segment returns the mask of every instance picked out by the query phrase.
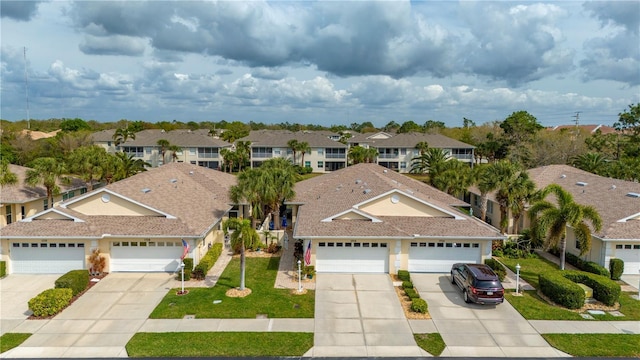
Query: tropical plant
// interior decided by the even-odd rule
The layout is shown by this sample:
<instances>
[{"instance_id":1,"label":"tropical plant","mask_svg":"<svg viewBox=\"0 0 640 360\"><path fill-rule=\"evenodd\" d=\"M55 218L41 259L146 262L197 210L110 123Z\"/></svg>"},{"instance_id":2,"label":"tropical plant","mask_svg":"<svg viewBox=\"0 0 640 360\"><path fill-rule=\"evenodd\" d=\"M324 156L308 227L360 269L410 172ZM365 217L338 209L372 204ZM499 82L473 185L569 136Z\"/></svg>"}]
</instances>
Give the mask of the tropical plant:
<instances>
[{"instance_id":1,"label":"tropical plant","mask_svg":"<svg viewBox=\"0 0 640 360\"><path fill-rule=\"evenodd\" d=\"M281 206L285 200L295 197L294 186L298 176L292 164L284 158L273 158L264 162L259 169L261 170L260 177L261 186L259 186L258 192L261 203L267 206L274 219L274 225L276 229L280 228L279 214Z\"/></svg>"},{"instance_id":2,"label":"tropical plant","mask_svg":"<svg viewBox=\"0 0 640 360\"><path fill-rule=\"evenodd\" d=\"M358 145L350 147L348 152L348 156L352 164L365 163L373 163L378 155L377 149L371 147L367 148Z\"/></svg>"},{"instance_id":3,"label":"tropical plant","mask_svg":"<svg viewBox=\"0 0 640 360\"><path fill-rule=\"evenodd\" d=\"M587 222L589 222L594 231L601 231L602 221L600 216L594 207L582 205L575 202L572 195L557 184L551 184L544 188L536 196L536 200L528 211L532 224L532 238L534 242L543 243L546 249L556 246L560 246L560 267L563 271L565 267L566 239L567 226L571 227L578 242L581 256L591 249L591 229ZM546 201L547 196L552 194L556 197L556 204Z\"/></svg>"},{"instance_id":4,"label":"tropical plant","mask_svg":"<svg viewBox=\"0 0 640 360\"><path fill-rule=\"evenodd\" d=\"M296 157L299 147L299 143L297 139L292 139L287 142L287 145L291 150L293 154L293 162L295 165L296 161Z\"/></svg>"},{"instance_id":5,"label":"tropical plant","mask_svg":"<svg viewBox=\"0 0 640 360\"><path fill-rule=\"evenodd\" d=\"M243 166L245 166L250 160L251 145L251 141L236 141L236 149L235 151L237 155L238 169L239 172L242 171Z\"/></svg>"},{"instance_id":6,"label":"tropical plant","mask_svg":"<svg viewBox=\"0 0 640 360\"><path fill-rule=\"evenodd\" d=\"M174 162L178 160L178 153L182 151L182 149L180 146L176 145L169 145L167 150L171 152L172 162Z\"/></svg>"},{"instance_id":7,"label":"tropical plant","mask_svg":"<svg viewBox=\"0 0 640 360\"><path fill-rule=\"evenodd\" d=\"M135 140L136 136L134 132L128 128L120 128L116 129L112 137L113 141L114 139L115 146L118 146L124 143L129 139L131 139Z\"/></svg>"},{"instance_id":8,"label":"tropical plant","mask_svg":"<svg viewBox=\"0 0 640 360\"><path fill-rule=\"evenodd\" d=\"M434 187L451 195L458 196L464 193L473 182L472 171L468 163L464 163L455 159L452 159L444 163L440 172L434 173L433 176L430 176L430 180Z\"/></svg>"},{"instance_id":9,"label":"tropical plant","mask_svg":"<svg viewBox=\"0 0 640 360\"><path fill-rule=\"evenodd\" d=\"M88 191L92 191L94 182L102 180L105 178L105 164L108 160L109 155L104 148L95 145L93 146L76 148L67 158L68 169L73 174L77 175L85 181Z\"/></svg>"},{"instance_id":10,"label":"tropical plant","mask_svg":"<svg viewBox=\"0 0 640 360\"><path fill-rule=\"evenodd\" d=\"M253 228L256 228L256 221L263 216L262 211L262 206L260 194L262 168L258 168L254 169L250 168L239 173L237 177L237 184L232 186L230 189L230 199L235 204L248 204L250 211L250 219Z\"/></svg>"},{"instance_id":11,"label":"tropical plant","mask_svg":"<svg viewBox=\"0 0 640 360\"><path fill-rule=\"evenodd\" d=\"M497 162L478 166L475 171L474 178L477 185L480 191L480 218L485 221L486 217L488 198L489 193L502 187L508 189L508 187L503 184L513 177L519 169L518 166L507 160L502 160Z\"/></svg>"},{"instance_id":12,"label":"tropical plant","mask_svg":"<svg viewBox=\"0 0 640 360\"><path fill-rule=\"evenodd\" d=\"M512 233L517 234L519 230L519 222L525 210L525 206L534 195L536 191L536 185L530 178L526 171L520 170L514 178L509 179L498 191L496 195L498 201L501 207L501 216L500 225L504 232L508 226L508 217L507 212L510 212L513 219L513 226ZM502 211L503 202L507 209L503 215Z\"/></svg>"},{"instance_id":13,"label":"tropical plant","mask_svg":"<svg viewBox=\"0 0 640 360\"><path fill-rule=\"evenodd\" d=\"M166 159L165 156L166 152L171 145L169 141L165 139L160 139L157 141L157 145L160 146L160 150L162 162L164 164Z\"/></svg>"},{"instance_id":14,"label":"tropical plant","mask_svg":"<svg viewBox=\"0 0 640 360\"><path fill-rule=\"evenodd\" d=\"M429 173L429 184L433 186L434 182L438 175L438 173L444 170L444 164L451 158L449 154L440 148L428 148L425 153L417 157L412 158L412 163L410 171L411 173L422 174Z\"/></svg>"},{"instance_id":15,"label":"tropical plant","mask_svg":"<svg viewBox=\"0 0 640 360\"><path fill-rule=\"evenodd\" d=\"M2 186L16 184L18 181L17 175L12 172L9 168L9 163L5 158L1 158L3 159L0 159L0 186Z\"/></svg>"},{"instance_id":16,"label":"tropical plant","mask_svg":"<svg viewBox=\"0 0 640 360\"><path fill-rule=\"evenodd\" d=\"M223 222L223 229L225 236L230 234L230 243L233 248L240 247L240 264L241 268L240 273L240 285L239 290L245 290L245 266L246 262L245 257L245 248L252 246L253 243L259 241L259 235L252 225L250 220L241 218L230 218ZM234 231L229 234L230 229Z\"/></svg>"},{"instance_id":17,"label":"tropical plant","mask_svg":"<svg viewBox=\"0 0 640 360\"><path fill-rule=\"evenodd\" d=\"M301 162L300 166L303 167L304 167L304 158L305 154L311 152L311 148L307 142L299 142L298 145L299 146L298 149L301 155Z\"/></svg>"},{"instance_id":18,"label":"tropical plant","mask_svg":"<svg viewBox=\"0 0 640 360\"><path fill-rule=\"evenodd\" d=\"M232 172L236 158L236 152L229 148L224 148L220 150L220 155L222 156L223 160L224 167L228 172Z\"/></svg>"},{"instance_id":19,"label":"tropical plant","mask_svg":"<svg viewBox=\"0 0 640 360\"><path fill-rule=\"evenodd\" d=\"M116 181L121 180L127 178L136 174L147 170L146 168L151 166L150 164L141 159L134 159L133 156L119 151L116 155L117 161L116 171L114 175L114 180Z\"/></svg>"},{"instance_id":20,"label":"tropical plant","mask_svg":"<svg viewBox=\"0 0 640 360\"><path fill-rule=\"evenodd\" d=\"M424 141L421 141L415 145L415 149L419 150L420 155L424 155L427 150L429 147L428 142Z\"/></svg>"},{"instance_id":21,"label":"tropical plant","mask_svg":"<svg viewBox=\"0 0 640 360\"><path fill-rule=\"evenodd\" d=\"M581 154L575 157L571 161L572 165L582 170L595 174L602 175L606 168L607 164L607 159L602 153L596 153L590 152L588 153Z\"/></svg>"},{"instance_id":22,"label":"tropical plant","mask_svg":"<svg viewBox=\"0 0 640 360\"><path fill-rule=\"evenodd\" d=\"M37 158L32 162L31 167L26 173L25 183L30 186L36 186L41 184L45 187L48 201L51 207L53 206L53 196L59 193L60 189L57 182L69 183L70 179L64 175L68 172L63 162L51 157Z\"/></svg>"}]
</instances>

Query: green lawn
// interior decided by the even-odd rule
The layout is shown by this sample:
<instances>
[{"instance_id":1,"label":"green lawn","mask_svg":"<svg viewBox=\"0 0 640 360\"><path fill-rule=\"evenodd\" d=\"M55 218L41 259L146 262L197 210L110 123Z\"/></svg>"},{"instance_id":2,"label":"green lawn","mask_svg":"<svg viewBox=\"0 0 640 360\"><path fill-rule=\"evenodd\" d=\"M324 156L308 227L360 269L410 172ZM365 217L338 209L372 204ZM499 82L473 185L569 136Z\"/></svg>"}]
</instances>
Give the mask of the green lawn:
<instances>
[{"instance_id":1,"label":"green lawn","mask_svg":"<svg viewBox=\"0 0 640 360\"><path fill-rule=\"evenodd\" d=\"M0 337L0 353L3 353L9 350L18 346L31 336L33 334L27 333L6 333Z\"/></svg>"},{"instance_id":2,"label":"green lawn","mask_svg":"<svg viewBox=\"0 0 640 360\"><path fill-rule=\"evenodd\" d=\"M522 296L513 296L513 294L508 292L506 298L527 320L586 320L577 313L561 307L551 305L539 297L535 291L524 291ZM518 262L521 266L520 274L523 279L536 288L538 287L538 273L558 271L558 265L541 258L521 259L500 258L500 261L515 272L515 267ZM640 302L630 297L636 293L622 293L619 300L620 306L619 311L626 316L622 317L615 317L607 313L604 315L592 315L596 320L615 321L635 321L640 320Z\"/></svg>"},{"instance_id":3,"label":"green lawn","mask_svg":"<svg viewBox=\"0 0 640 360\"><path fill-rule=\"evenodd\" d=\"M236 357L277 356L301 356L313 346L313 333L249 332L183 332L179 333L138 333L125 345L129 357L211 357L215 356Z\"/></svg>"},{"instance_id":4,"label":"green lawn","mask_svg":"<svg viewBox=\"0 0 640 360\"><path fill-rule=\"evenodd\" d=\"M171 290L151 314L150 318L158 319L163 318L182 318L186 315L193 315L197 318L255 318L259 314L265 314L270 318L312 318L314 314L314 307L315 291L309 291L303 295L291 294L289 289L275 289L274 286L280 258L275 256L270 258L246 258L246 287L252 290L251 294L243 298L230 298L225 295L226 291L239 286L240 274L239 259L232 259L213 288L188 288L189 294L182 296L176 296L177 289ZM218 304L213 304L214 300L223 300Z\"/></svg>"},{"instance_id":5,"label":"green lawn","mask_svg":"<svg viewBox=\"0 0 640 360\"><path fill-rule=\"evenodd\" d=\"M418 346L429 353L434 356L439 356L444 350L446 346L440 334L438 333L428 333L426 334L414 334L414 338Z\"/></svg>"},{"instance_id":6,"label":"green lawn","mask_svg":"<svg viewBox=\"0 0 640 360\"><path fill-rule=\"evenodd\" d=\"M640 335L636 334L543 334L542 336L554 347L573 356L590 357L640 357Z\"/></svg>"}]
</instances>

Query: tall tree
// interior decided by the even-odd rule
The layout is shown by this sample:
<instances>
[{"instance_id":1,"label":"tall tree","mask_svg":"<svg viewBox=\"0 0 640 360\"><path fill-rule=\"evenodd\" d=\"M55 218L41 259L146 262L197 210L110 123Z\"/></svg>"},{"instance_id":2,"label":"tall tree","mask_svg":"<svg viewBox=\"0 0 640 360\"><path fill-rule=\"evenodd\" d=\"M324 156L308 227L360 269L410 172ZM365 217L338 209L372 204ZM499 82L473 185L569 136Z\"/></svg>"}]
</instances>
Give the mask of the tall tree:
<instances>
[{"instance_id":1,"label":"tall tree","mask_svg":"<svg viewBox=\"0 0 640 360\"><path fill-rule=\"evenodd\" d=\"M577 156L572 159L572 164L576 167L582 170L596 174L602 175L606 169L607 165L607 159L602 154L589 152Z\"/></svg>"},{"instance_id":2,"label":"tall tree","mask_svg":"<svg viewBox=\"0 0 640 360\"><path fill-rule=\"evenodd\" d=\"M236 152L229 148L224 148L220 150L220 155L222 156L225 170L231 173L233 170L234 165L236 156Z\"/></svg>"},{"instance_id":3,"label":"tall tree","mask_svg":"<svg viewBox=\"0 0 640 360\"><path fill-rule=\"evenodd\" d=\"M452 159L443 163L441 171L435 173L432 179L430 175L430 182L432 182L433 186L453 196L458 196L464 193L473 182L472 174L472 170L468 163L464 163L456 159Z\"/></svg>"},{"instance_id":4,"label":"tall tree","mask_svg":"<svg viewBox=\"0 0 640 360\"><path fill-rule=\"evenodd\" d=\"M508 116L500 125L504 132L504 137L509 147L509 156L512 161L522 163L522 164L526 163L528 156L526 144L532 140L539 130L543 129L543 126L539 124L536 118L532 115L525 111L517 111Z\"/></svg>"},{"instance_id":5,"label":"tall tree","mask_svg":"<svg viewBox=\"0 0 640 360\"><path fill-rule=\"evenodd\" d=\"M124 143L129 139L135 140L136 136L134 132L130 129L128 127L126 128L120 128L116 129L112 137L114 141L116 147Z\"/></svg>"},{"instance_id":6,"label":"tall tree","mask_svg":"<svg viewBox=\"0 0 640 360\"><path fill-rule=\"evenodd\" d=\"M299 147L299 143L297 139L292 139L287 142L288 147L291 149L291 150L293 154L293 163L296 164L296 157Z\"/></svg>"},{"instance_id":7,"label":"tall tree","mask_svg":"<svg viewBox=\"0 0 640 360\"><path fill-rule=\"evenodd\" d=\"M117 165L116 172L114 178L115 181L118 181L127 178L136 174L147 170L146 168L151 166L150 164L141 159L134 159L133 155L131 155L121 152L116 152Z\"/></svg>"},{"instance_id":8,"label":"tall tree","mask_svg":"<svg viewBox=\"0 0 640 360\"><path fill-rule=\"evenodd\" d=\"M92 192L94 182L103 180L105 176L105 164L109 155L104 148L94 145L87 147L81 147L76 149L68 156L67 161L69 171L73 174L77 175L85 181L88 190Z\"/></svg>"},{"instance_id":9,"label":"tall tree","mask_svg":"<svg viewBox=\"0 0 640 360\"><path fill-rule=\"evenodd\" d=\"M440 148L428 148L425 153L417 157L412 158L412 163L410 171L411 173L422 174L429 173L429 184L433 186L434 185L433 181L437 176L438 173L444 169L444 164L450 159L450 155Z\"/></svg>"},{"instance_id":10,"label":"tall tree","mask_svg":"<svg viewBox=\"0 0 640 360\"><path fill-rule=\"evenodd\" d=\"M240 247L240 285L239 290L245 290L245 269L246 265L245 252L245 248L251 246L254 242L259 241L259 235L248 219L236 218L230 218L223 222L223 230L226 236L229 234L229 229L233 230L230 235L230 243L233 248Z\"/></svg>"},{"instance_id":11,"label":"tall tree","mask_svg":"<svg viewBox=\"0 0 640 360\"><path fill-rule=\"evenodd\" d=\"M511 214L513 218L513 226L512 233L517 234L519 233L519 222L525 210L525 207L535 194L536 190L536 185L530 178L526 171L519 171L516 176L512 179L508 185L508 188L501 188L496 195L500 203L503 198L508 210ZM506 215L501 221L500 226L505 230L508 226L508 222Z\"/></svg>"},{"instance_id":12,"label":"tall tree","mask_svg":"<svg viewBox=\"0 0 640 360\"><path fill-rule=\"evenodd\" d=\"M299 148L298 149L301 155L301 167L305 167L304 162L304 158L305 154L311 152L311 148L308 143L309 142L299 142L298 144Z\"/></svg>"},{"instance_id":13,"label":"tall tree","mask_svg":"<svg viewBox=\"0 0 640 360\"><path fill-rule=\"evenodd\" d=\"M172 162L174 162L178 160L178 153L182 151L182 149L180 146L176 145L169 145L168 149L171 153Z\"/></svg>"},{"instance_id":14,"label":"tall tree","mask_svg":"<svg viewBox=\"0 0 640 360\"><path fill-rule=\"evenodd\" d=\"M1 158L3 159L0 159L0 186L10 185L15 184L19 181L17 177L9 168L9 163L5 158Z\"/></svg>"},{"instance_id":15,"label":"tall tree","mask_svg":"<svg viewBox=\"0 0 640 360\"><path fill-rule=\"evenodd\" d=\"M236 149L238 165L238 172L242 171L242 168L249 163L250 159L251 145L251 141L236 141Z\"/></svg>"},{"instance_id":16,"label":"tall tree","mask_svg":"<svg viewBox=\"0 0 640 360\"><path fill-rule=\"evenodd\" d=\"M161 154L162 164L164 164L166 160L165 156L166 152L171 145L169 141L165 139L161 139L157 140L157 145L160 146L160 150Z\"/></svg>"},{"instance_id":17,"label":"tall tree","mask_svg":"<svg viewBox=\"0 0 640 360\"><path fill-rule=\"evenodd\" d=\"M259 189L259 197L262 203L266 205L273 217L274 221L274 225L276 229L280 228L279 214L281 205L288 199L295 197L294 185L297 179L297 174L292 164L285 159L281 158L273 158L264 162L259 169L262 170L260 177L261 185Z\"/></svg>"},{"instance_id":18,"label":"tall tree","mask_svg":"<svg viewBox=\"0 0 640 360\"><path fill-rule=\"evenodd\" d=\"M249 217L253 228L256 228L257 223L257 219L262 218L263 214L263 205L261 201L260 190L262 185L261 174L263 170L260 168L248 168L237 175L237 184L232 186L230 190L230 198L233 203L238 205L245 204L249 207Z\"/></svg>"},{"instance_id":19,"label":"tall tree","mask_svg":"<svg viewBox=\"0 0 640 360\"><path fill-rule=\"evenodd\" d=\"M26 173L25 183L30 186L43 185L46 190L48 202L50 207L53 207L54 195L59 194L60 188L57 182L69 182L69 178L64 176L68 172L63 162L51 157L37 158L32 162L31 167Z\"/></svg>"},{"instance_id":20,"label":"tall tree","mask_svg":"<svg viewBox=\"0 0 640 360\"><path fill-rule=\"evenodd\" d=\"M566 238L567 226L571 227L579 245L581 256L589 251L591 246L591 229L587 222L589 222L594 231L601 231L602 221L597 211L591 206L586 206L576 203L570 193L557 184L551 184L540 191L537 196L539 200L533 203L529 210L529 215L532 222L532 237L534 241L541 242L547 249L554 246L560 246L561 253L560 262L561 271L565 269ZM554 195L556 200L555 204L545 199L550 195Z\"/></svg>"},{"instance_id":21,"label":"tall tree","mask_svg":"<svg viewBox=\"0 0 640 360\"><path fill-rule=\"evenodd\" d=\"M427 150L429 147L429 146L428 142L424 141L420 141L415 145L415 149L419 150L419 154L422 155L424 155Z\"/></svg>"},{"instance_id":22,"label":"tall tree","mask_svg":"<svg viewBox=\"0 0 640 360\"><path fill-rule=\"evenodd\" d=\"M423 128L412 120L410 120L405 122L397 129L397 133L423 132Z\"/></svg>"}]
</instances>

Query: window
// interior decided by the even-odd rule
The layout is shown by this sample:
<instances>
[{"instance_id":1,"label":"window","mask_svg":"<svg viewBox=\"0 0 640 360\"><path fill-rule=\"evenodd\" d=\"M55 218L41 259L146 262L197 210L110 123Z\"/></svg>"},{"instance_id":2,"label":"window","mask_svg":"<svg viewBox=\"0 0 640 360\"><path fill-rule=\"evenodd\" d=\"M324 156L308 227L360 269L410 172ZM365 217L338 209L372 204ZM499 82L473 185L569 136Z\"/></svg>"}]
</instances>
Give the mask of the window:
<instances>
[{"instance_id":1,"label":"window","mask_svg":"<svg viewBox=\"0 0 640 360\"><path fill-rule=\"evenodd\" d=\"M474 248L479 248L479 243L473 243L472 246Z\"/></svg>"},{"instance_id":2,"label":"window","mask_svg":"<svg viewBox=\"0 0 640 360\"><path fill-rule=\"evenodd\" d=\"M334 247L334 243L332 242L328 242L327 245L329 247Z\"/></svg>"},{"instance_id":3,"label":"window","mask_svg":"<svg viewBox=\"0 0 640 360\"><path fill-rule=\"evenodd\" d=\"M56 243L53 243L49 244L49 247L52 248L56 248L57 246L57 244Z\"/></svg>"},{"instance_id":4,"label":"window","mask_svg":"<svg viewBox=\"0 0 640 360\"><path fill-rule=\"evenodd\" d=\"M59 244L59 248L65 248L66 246L66 244L64 243L59 243L58 246Z\"/></svg>"},{"instance_id":5,"label":"window","mask_svg":"<svg viewBox=\"0 0 640 360\"><path fill-rule=\"evenodd\" d=\"M216 147L198 147L197 150L198 154L198 158L218 158L218 148Z\"/></svg>"},{"instance_id":6,"label":"window","mask_svg":"<svg viewBox=\"0 0 640 360\"><path fill-rule=\"evenodd\" d=\"M619 244L614 247L617 249L622 249L623 247L623 246Z\"/></svg>"},{"instance_id":7,"label":"window","mask_svg":"<svg viewBox=\"0 0 640 360\"><path fill-rule=\"evenodd\" d=\"M12 222L12 209L10 205L7 205L6 208L6 222L7 224L11 224Z\"/></svg>"},{"instance_id":8,"label":"window","mask_svg":"<svg viewBox=\"0 0 640 360\"><path fill-rule=\"evenodd\" d=\"M21 217L23 220L26 216L26 210L25 206L21 206Z\"/></svg>"},{"instance_id":9,"label":"window","mask_svg":"<svg viewBox=\"0 0 640 360\"><path fill-rule=\"evenodd\" d=\"M84 243L78 243L77 246L79 248L84 248Z\"/></svg>"},{"instance_id":10,"label":"window","mask_svg":"<svg viewBox=\"0 0 640 360\"><path fill-rule=\"evenodd\" d=\"M318 155L324 155L324 149L320 148L318 149L317 150Z\"/></svg>"},{"instance_id":11,"label":"window","mask_svg":"<svg viewBox=\"0 0 640 360\"><path fill-rule=\"evenodd\" d=\"M330 159L345 159L346 157L346 149L344 148L325 148L324 150L325 154L325 158Z\"/></svg>"},{"instance_id":12,"label":"window","mask_svg":"<svg viewBox=\"0 0 640 360\"><path fill-rule=\"evenodd\" d=\"M455 247L453 245L455 244L452 243L446 243L446 247L448 248Z\"/></svg>"},{"instance_id":13,"label":"window","mask_svg":"<svg viewBox=\"0 0 640 360\"><path fill-rule=\"evenodd\" d=\"M144 155L144 147L127 146L123 146L121 151L128 155L132 155L133 157L137 157L142 158Z\"/></svg>"},{"instance_id":14,"label":"window","mask_svg":"<svg viewBox=\"0 0 640 360\"><path fill-rule=\"evenodd\" d=\"M323 161L318 161L317 163L317 167L319 168L323 168L324 166L324 165Z\"/></svg>"},{"instance_id":15,"label":"window","mask_svg":"<svg viewBox=\"0 0 640 360\"><path fill-rule=\"evenodd\" d=\"M343 247L343 243L339 242L335 244L337 245L335 246L339 247Z\"/></svg>"},{"instance_id":16,"label":"window","mask_svg":"<svg viewBox=\"0 0 640 360\"><path fill-rule=\"evenodd\" d=\"M277 155L281 155L281 150L279 149L274 149L274 154Z\"/></svg>"},{"instance_id":17,"label":"window","mask_svg":"<svg viewBox=\"0 0 640 360\"><path fill-rule=\"evenodd\" d=\"M362 247L370 247L370 243L364 243L363 242Z\"/></svg>"},{"instance_id":18,"label":"window","mask_svg":"<svg viewBox=\"0 0 640 360\"><path fill-rule=\"evenodd\" d=\"M120 246L120 242L113 242L112 245L114 247L118 247Z\"/></svg>"},{"instance_id":19,"label":"window","mask_svg":"<svg viewBox=\"0 0 640 360\"><path fill-rule=\"evenodd\" d=\"M47 243L40 243L40 247L42 248L46 248L47 247Z\"/></svg>"},{"instance_id":20,"label":"window","mask_svg":"<svg viewBox=\"0 0 640 360\"><path fill-rule=\"evenodd\" d=\"M353 246L355 247L359 247L362 245L359 243L353 243Z\"/></svg>"},{"instance_id":21,"label":"window","mask_svg":"<svg viewBox=\"0 0 640 360\"><path fill-rule=\"evenodd\" d=\"M444 247L444 243L437 243L437 247L439 248L443 248Z\"/></svg>"},{"instance_id":22,"label":"window","mask_svg":"<svg viewBox=\"0 0 640 360\"><path fill-rule=\"evenodd\" d=\"M427 245L427 243L425 242L421 242L420 244L419 242L419 247L426 247Z\"/></svg>"},{"instance_id":23,"label":"window","mask_svg":"<svg viewBox=\"0 0 640 360\"><path fill-rule=\"evenodd\" d=\"M326 245L326 243L325 242L321 242L317 245L320 247L325 247Z\"/></svg>"},{"instance_id":24,"label":"window","mask_svg":"<svg viewBox=\"0 0 640 360\"><path fill-rule=\"evenodd\" d=\"M387 243L381 243L380 246L382 248L386 248L387 247Z\"/></svg>"},{"instance_id":25,"label":"window","mask_svg":"<svg viewBox=\"0 0 640 360\"><path fill-rule=\"evenodd\" d=\"M464 243L463 246L465 248L470 248L471 244L469 243Z\"/></svg>"},{"instance_id":26,"label":"window","mask_svg":"<svg viewBox=\"0 0 640 360\"><path fill-rule=\"evenodd\" d=\"M75 248L75 244L73 243L69 243L68 246L70 248Z\"/></svg>"},{"instance_id":27,"label":"window","mask_svg":"<svg viewBox=\"0 0 640 360\"><path fill-rule=\"evenodd\" d=\"M305 167L311 167L311 162L309 161L305 161Z\"/></svg>"},{"instance_id":28,"label":"window","mask_svg":"<svg viewBox=\"0 0 640 360\"><path fill-rule=\"evenodd\" d=\"M632 249L632 245L629 244L625 244L624 247L626 249Z\"/></svg>"},{"instance_id":29,"label":"window","mask_svg":"<svg viewBox=\"0 0 640 360\"><path fill-rule=\"evenodd\" d=\"M418 245L418 243L416 242L411 242L410 245L412 247L417 247Z\"/></svg>"},{"instance_id":30,"label":"window","mask_svg":"<svg viewBox=\"0 0 640 360\"><path fill-rule=\"evenodd\" d=\"M252 148L252 157L255 158L271 158L273 153L273 149L270 147L256 147Z\"/></svg>"},{"instance_id":31,"label":"window","mask_svg":"<svg viewBox=\"0 0 640 360\"><path fill-rule=\"evenodd\" d=\"M43 202L43 206L44 210L47 210L49 208L48 199L44 199Z\"/></svg>"},{"instance_id":32,"label":"window","mask_svg":"<svg viewBox=\"0 0 640 360\"><path fill-rule=\"evenodd\" d=\"M133 247L137 247L138 246L138 242L131 242L131 246Z\"/></svg>"},{"instance_id":33,"label":"window","mask_svg":"<svg viewBox=\"0 0 640 360\"><path fill-rule=\"evenodd\" d=\"M377 243L371 243L371 247L375 248L379 246L379 244Z\"/></svg>"},{"instance_id":34,"label":"window","mask_svg":"<svg viewBox=\"0 0 640 360\"><path fill-rule=\"evenodd\" d=\"M580 245L579 241L576 240L575 243L575 247L576 249L580 249Z\"/></svg>"},{"instance_id":35,"label":"window","mask_svg":"<svg viewBox=\"0 0 640 360\"><path fill-rule=\"evenodd\" d=\"M18 243L12 243L12 247L17 247L15 248L20 247L20 244Z\"/></svg>"},{"instance_id":36,"label":"window","mask_svg":"<svg viewBox=\"0 0 640 360\"><path fill-rule=\"evenodd\" d=\"M145 154L147 155L151 155L153 150L153 148L151 147L145 147L144 150L145 150Z\"/></svg>"},{"instance_id":37,"label":"window","mask_svg":"<svg viewBox=\"0 0 640 360\"><path fill-rule=\"evenodd\" d=\"M402 155L406 155L407 151L407 149L405 148L401 148L400 150L400 154Z\"/></svg>"},{"instance_id":38,"label":"window","mask_svg":"<svg viewBox=\"0 0 640 360\"><path fill-rule=\"evenodd\" d=\"M435 243L431 242L429 244L428 242L428 247L435 247Z\"/></svg>"},{"instance_id":39,"label":"window","mask_svg":"<svg viewBox=\"0 0 640 360\"><path fill-rule=\"evenodd\" d=\"M196 154L196 148L189 148L188 151L189 151L189 155L191 156L195 156Z\"/></svg>"},{"instance_id":40,"label":"window","mask_svg":"<svg viewBox=\"0 0 640 360\"><path fill-rule=\"evenodd\" d=\"M400 168L402 169L406 169L407 167L407 163L403 161L403 162L400 163Z\"/></svg>"},{"instance_id":41,"label":"window","mask_svg":"<svg viewBox=\"0 0 640 360\"><path fill-rule=\"evenodd\" d=\"M487 204L487 213L493 214L493 203L492 201L488 201Z\"/></svg>"},{"instance_id":42,"label":"window","mask_svg":"<svg viewBox=\"0 0 640 360\"><path fill-rule=\"evenodd\" d=\"M633 245L633 249L638 250L640 250L640 245Z\"/></svg>"},{"instance_id":43,"label":"window","mask_svg":"<svg viewBox=\"0 0 640 360\"><path fill-rule=\"evenodd\" d=\"M38 244L36 243L32 243L29 245L33 248L37 248L38 246Z\"/></svg>"},{"instance_id":44,"label":"window","mask_svg":"<svg viewBox=\"0 0 640 360\"><path fill-rule=\"evenodd\" d=\"M198 161L198 166L207 167L205 168L214 169L218 169L219 167L219 162L217 161Z\"/></svg>"},{"instance_id":45,"label":"window","mask_svg":"<svg viewBox=\"0 0 640 360\"><path fill-rule=\"evenodd\" d=\"M345 247L352 247L352 243L345 243Z\"/></svg>"},{"instance_id":46,"label":"window","mask_svg":"<svg viewBox=\"0 0 640 360\"><path fill-rule=\"evenodd\" d=\"M63 195L63 200L67 200L74 197L75 196L75 192L73 191L69 191L71 192L68 192L64 194Z\"/></svg>"}]
</instances>

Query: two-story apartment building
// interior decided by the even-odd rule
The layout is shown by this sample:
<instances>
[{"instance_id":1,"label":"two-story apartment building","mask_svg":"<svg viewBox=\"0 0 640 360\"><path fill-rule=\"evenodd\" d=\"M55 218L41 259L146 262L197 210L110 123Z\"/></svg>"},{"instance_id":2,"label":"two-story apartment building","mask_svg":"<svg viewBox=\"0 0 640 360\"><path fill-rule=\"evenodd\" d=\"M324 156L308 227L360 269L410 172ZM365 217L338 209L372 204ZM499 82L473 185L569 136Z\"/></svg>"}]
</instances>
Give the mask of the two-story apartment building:
<instances>
[{"instance_id":1,"label":"two-story apartment building","mask_svg":"<svg viewBox=\"0 0 640 360\"><path fill-rule=\"evenodd\" d=\"M251 153L250 160L252 168L259 166L262 162L271 158L283 158L294 161L294 155L293 151L288 144L290 140L295 140L301 143L307 143L309 147L308 151L303 154L298 151L295 155L295 163L303 167L308 167L312 168L313 172L321 173L334 171L343 168L347 166L347 145L331 139L329 134L325 132L305 131L297 132L293 132L285 130L252 130L248 136L238 140L251 142Z\"/></svg>"},{"instance_id":2,"label":"two-story apartment building","mask_svg":"<svg viewBox=\"0 0 640 360\"><path fill-rule=\"evenodd\" d=\"M366 148L375 148L378 152L377 164L402 173L407 173L411 170L412 159L419 156L420 152L415 146L422 142L427 143L429 147L442 149L452 157L461 161L473 164L475 147L457 140L439 134L407 133L394 134L383 132L358 134L347 140L349 146L362 146Z\"/></svg>"},{"instance_id":3,"label":"two-story apartment building","mask_svg":"<svg viewBox=\"0 0 640 360\"><path fill-rule=\"evenodd\" d=\"M204 129L192 130L180 130L166 131L158 129L143 130L135 134L135 139L130 139L116 147L113 137L115 130L111 129L98 132L93 134L94 144L104 147L108 152L113 153L120 151L132 155L136 159L141 159L156 167L169 162L182 162L219 170L222 166L222 158L220 154L220 149L231 147L232 144L208 135L208 130ZM167 140L170 145L178 146L181 150L173 152L165 148L163 158L163 147L157 144L159 140Z\"/></svg>"},{"instance_id":4,"label":"two-story apartment building","mask_svg":"<svg viewBox=\"0 0 640 360\"><path fill-rule=\"evenodd\" d=\"M71 178L69 183L58 182L60 192L54 195L54 203L50 205L45 186L40 185L32 187L25 184L26 175L29 168L9 163L8 168L11 173L15 174L18 180L16 184L10 185L5 185L0 188L0 228L17 221L24 219L44 210L51 208L56 204L62 201L78 196L87 192L86 184L82 180L75 178Z\"/></svg>"}]
</instances>

